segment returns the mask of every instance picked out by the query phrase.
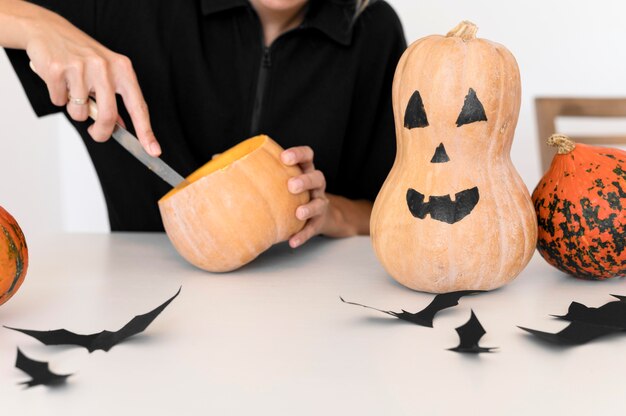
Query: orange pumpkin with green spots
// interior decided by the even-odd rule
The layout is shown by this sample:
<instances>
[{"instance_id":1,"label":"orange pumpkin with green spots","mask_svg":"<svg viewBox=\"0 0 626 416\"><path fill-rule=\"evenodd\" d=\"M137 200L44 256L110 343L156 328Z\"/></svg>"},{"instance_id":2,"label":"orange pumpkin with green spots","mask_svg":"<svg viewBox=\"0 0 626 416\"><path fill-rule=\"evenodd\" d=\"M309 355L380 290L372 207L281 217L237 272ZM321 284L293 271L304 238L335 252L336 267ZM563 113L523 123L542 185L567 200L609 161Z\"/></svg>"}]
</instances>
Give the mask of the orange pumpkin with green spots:
<instances>
[{"instance_id":1,"label":"orange pumpkin with green spots","mask_svg":"<svg viewBox=\"0 0 626 416\"><path fill-rule=\"evenodd\" d=\"M538 252L552 265L564 272L581 279L600 280L626 275L626 152L618 149L604 148L575 143L565 136L554 135L548 139L548 144L559 148L550 167L532 194L532 198L538 218Z\"/></svg>"},{"instance_id":2,"label":"orange pumpkin with green spots","mask_svg":"<svg viewBox=\"0 0 626 416\"><path fill-rule=\"evenodd\" d=\"M25 277L28 265L28 250L24 236L16 220L5 210L0 205L0 305L9 300L19 288Z\"/></svg>"}]
</instances>

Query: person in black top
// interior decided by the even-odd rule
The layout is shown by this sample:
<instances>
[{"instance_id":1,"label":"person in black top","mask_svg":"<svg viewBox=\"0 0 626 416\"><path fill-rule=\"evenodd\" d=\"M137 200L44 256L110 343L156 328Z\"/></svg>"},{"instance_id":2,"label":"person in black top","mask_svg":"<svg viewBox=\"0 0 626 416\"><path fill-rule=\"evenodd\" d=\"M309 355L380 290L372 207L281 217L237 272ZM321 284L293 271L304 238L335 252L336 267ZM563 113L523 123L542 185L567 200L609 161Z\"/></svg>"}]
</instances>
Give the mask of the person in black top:
<instances>
[{"instance_id":1,"label":"person in black top","mask_svg":"<svg viewBox=\"0 0 626 416\"><path fill-rule=\"evenodd\" d=\"M165 162L185 176L234 144L259 133L267 134L287 149L281 156L285 164L299 164L305 173L288 181L289 192L310 191L311 202L298 208L295 215L308 221L304 229L289 240L292 248L300 245L317 233L337 237L368 233L372 203L394 161L395 137L391 104L391 86L395 67L406 45L399 18L384 0L129 0L63 0L0 0L0 39L38 117L63 110L84 141L102 185L112 231L163 231L157 201L169 187L118 145L107 141L117 119L123 122L153 156L161 155ZM96 97L100 115L95 123L87 121L87 97Z\"/></svg>"}]
</instances>

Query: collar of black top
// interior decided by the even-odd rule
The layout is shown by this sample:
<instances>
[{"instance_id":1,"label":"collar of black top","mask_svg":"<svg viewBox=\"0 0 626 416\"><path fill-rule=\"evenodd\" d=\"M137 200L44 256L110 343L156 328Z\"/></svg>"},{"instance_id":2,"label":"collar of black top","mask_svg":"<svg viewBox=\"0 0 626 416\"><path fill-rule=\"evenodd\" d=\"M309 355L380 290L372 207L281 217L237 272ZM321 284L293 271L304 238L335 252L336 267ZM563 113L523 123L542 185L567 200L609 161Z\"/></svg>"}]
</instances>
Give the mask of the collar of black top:
<instances>
[{"instance_id":1,"label":"collar of black top","mask_svg":"<svg viewBox=\"0 0 626 416\"><path fill-rule=\"evenodd\" d=\"M317 29L335 41L343 45L350 45L352 38L354 4L354 0L309 0L310 4L302 26ZM204 15L207 15L240 7L250 7L249 0L201 0L201 9Z\"/></svg>"}]
</instances>

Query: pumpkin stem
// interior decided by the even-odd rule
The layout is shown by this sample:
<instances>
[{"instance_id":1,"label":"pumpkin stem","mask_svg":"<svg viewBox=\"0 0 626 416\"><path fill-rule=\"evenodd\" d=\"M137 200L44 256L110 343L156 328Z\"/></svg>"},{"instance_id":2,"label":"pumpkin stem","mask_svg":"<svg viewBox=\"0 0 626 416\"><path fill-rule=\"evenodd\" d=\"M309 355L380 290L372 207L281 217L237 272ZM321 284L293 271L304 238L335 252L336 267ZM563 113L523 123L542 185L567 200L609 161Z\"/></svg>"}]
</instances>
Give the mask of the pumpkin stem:
<instances>
[{"instance_id":1,"label":"pumpkin stem","mask_svg":"<svg viewBox=\"0 0 626 416\"><path fill-rule=\"evenodd\" d=\"M475 39L478 28L475 24L469 21L461 21L456 27L449 31L446 37L460 37L463 41L467 41Z\"/></svg>"},{"instance_id":2,"label":"pumpkin stem","mask_svg":"<svg viewBox=\"0 0 626 416\"><path fill-rule=\"evenodd\" d=\"M573 151L576 146L575 142L568 137L564 135L556 134L552 134L547 140L547 144L553 147L557 147L557 154L568 154Z\"/></svg>"}]
</instances>

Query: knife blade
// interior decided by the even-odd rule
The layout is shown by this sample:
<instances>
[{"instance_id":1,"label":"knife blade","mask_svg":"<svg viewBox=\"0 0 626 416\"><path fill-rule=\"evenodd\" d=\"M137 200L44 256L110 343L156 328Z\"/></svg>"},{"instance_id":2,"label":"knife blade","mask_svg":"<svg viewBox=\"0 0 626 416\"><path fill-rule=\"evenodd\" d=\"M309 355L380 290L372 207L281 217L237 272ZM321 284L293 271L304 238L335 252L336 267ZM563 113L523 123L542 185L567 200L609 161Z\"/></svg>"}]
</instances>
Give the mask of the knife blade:
<instances>
[{"instance_id":1,"label":"knife blade","mask_svg":"<svg viewBox=\"0 0 626 416\"><path fill-rule=\"evenodd\" d=\"M189 185L189 182L168 165L160 158L149 155L145 150L137 138L117 122L112 135L112 136L120 145L158 176L174 188ZM89 99L89 117L96 121L98 110L95 101Z\"/></svg>"}]
</instances>

